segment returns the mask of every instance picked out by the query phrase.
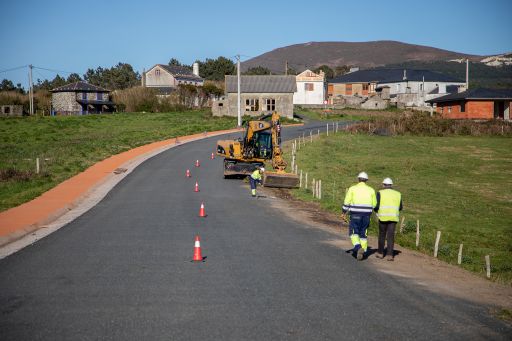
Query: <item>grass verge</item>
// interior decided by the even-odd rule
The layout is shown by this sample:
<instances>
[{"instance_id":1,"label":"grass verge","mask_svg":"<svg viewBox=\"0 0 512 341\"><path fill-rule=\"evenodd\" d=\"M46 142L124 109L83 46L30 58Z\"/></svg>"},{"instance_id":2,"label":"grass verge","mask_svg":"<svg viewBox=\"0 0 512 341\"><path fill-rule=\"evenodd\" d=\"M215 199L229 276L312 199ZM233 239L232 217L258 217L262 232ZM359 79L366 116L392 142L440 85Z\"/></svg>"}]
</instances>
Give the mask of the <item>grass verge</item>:
<instances>
[{"instance_id":1,"label":"grass verge","mask_svg":"<svg viewBox=\"0 0 512 341\"><path fill-rule=\"evenodd\" d=\"M346 189L354 183L357 172L366 171L370 177L369 184L377 190L383 177L391 177L403 195L405 224L403 234L397 233L396 241L402 246L415 249L416 220L420 221L421 236L419 250L432 256L436 231L442 231L438 258L456 265L460 242L464 244L462 262L462 267L485 276L485 255L490 255L492 279L512 285L512 224L512 180L510 173L512 158L511 139L503 137L482 137L462 136L440 137L416 136L371 136L360 134L339 133L328 137L322 135L312 143L308 142L297 151L297 163L300 171L308 172L309 189L313 178L322 180L322 195L321 206L325 209L339 213ZM304 200L313 200L310 190L298 189L292 192L297 197ZM377 221L373 221L369 232L375 234ZM289 148L284 154L289 157Z\"/></svg>"},{"instance_id":2,"label":"grass verge","mask_svg":"<svg viewBox=\"0 0 512 341\"><path fill-rule=\"evenodd\" d=\"M350 108L344 109L313 109L296 107L295 113L308 119L313 120L338 121L365 121L369 120L373 117L392 116L402 112L402 110L395 109L383 110L373 110L351 109Z\"/></svg>"},{"instance_id":3,"label":"grass verge","mask_svg":"<svg viewBox=\"0 0 512 341\"><path fill-rule=\"evenodd\" d=\"M233 128L236 124L236 118L226 117L214 117L203 111L190 111L188 112L154 113L128 113L105 115L38 117L0 118L0 142L2 147L0 151L0 210L2 211L29 201L58 184L84 170L95 163L108 157L142 145L179 136L201 132ZM36 158L40 159L41 173L35 174Z\"/></svg>"}]
</instances>

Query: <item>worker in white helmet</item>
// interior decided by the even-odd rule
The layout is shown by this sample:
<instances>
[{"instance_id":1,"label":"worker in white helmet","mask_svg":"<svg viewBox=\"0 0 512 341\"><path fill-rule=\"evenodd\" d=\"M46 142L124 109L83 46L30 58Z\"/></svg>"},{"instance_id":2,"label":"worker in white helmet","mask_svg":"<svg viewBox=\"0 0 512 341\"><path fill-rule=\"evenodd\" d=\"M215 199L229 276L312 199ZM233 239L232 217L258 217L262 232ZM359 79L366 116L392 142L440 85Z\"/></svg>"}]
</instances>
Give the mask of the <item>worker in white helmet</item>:
<instances>
[{"instance_id":1,"label":"worker in white helmet","mask_svg":"<svg viewBox=\"0 0 512 341\"><path fill-rule=\"evenodd\" d=\"M260 186L262 183L262 175L265 171L264 167L257 167L249 177L251 191L252 197L256 197L256 187L259 182Z\"/></svg>"},{"instance_id":2,"label":"worker in white helmet","mask_svg":"<svg viewBox=\"0 0 512 341\"><path fill-rule=\"evenodd\" d=\"M363 172L358 174L358 184L351 186L347 191L342 209L344 219L347 213L350 215L349 228L349 235L354 247L353 252L358 260L362 260L368 247L367 232L370 222L370 218L373 210L376 205L376 197L375 190L366 184L368 177L367 173Z\"/></svg>"},{"instance_id":3,"label":"worker in white helmet","mask_svg":"<svg viewBox=\"0 0 512 341\"><path fill-rule=\"evenodd\" d=\"M399 221L399 211L401 211L403 207L401 193L393 189L393 182L391 178L385 178L382 183L383 189L378 192L376 197L377 199L377 204L374 209L377 214L379 221L379 229L378 248L376 257L381 259L384 258L384 246L387 238L386 260L390 261L394 261L394 238L396 225Z\"/></svg>"}]
</instances>

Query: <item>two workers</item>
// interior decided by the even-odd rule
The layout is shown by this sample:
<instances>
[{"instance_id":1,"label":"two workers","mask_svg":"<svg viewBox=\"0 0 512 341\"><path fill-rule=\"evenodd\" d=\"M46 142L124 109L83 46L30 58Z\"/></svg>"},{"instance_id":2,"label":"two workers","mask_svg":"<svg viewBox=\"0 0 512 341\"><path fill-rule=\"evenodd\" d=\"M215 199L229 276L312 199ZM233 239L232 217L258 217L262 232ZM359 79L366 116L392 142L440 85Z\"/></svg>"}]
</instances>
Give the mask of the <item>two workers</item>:
<instances>
[{"instance_id":1,"label":"two workers","mask_svg":"<svg viewBox=\"0 0 512 341\"><path fill-rule=\"evenodd\" d=\"M394 260L394 233L396 224L399 220L399 212L402 208L401 194L392 188L394 182L389 178L383 179L383 189L376 194L375 190L366 184L368 177L367 173L363 172L358 174L358 183L350 187L347 191L342 209L344 219L348 213L350 217L349 226L349 236L354 247L353 250L354 256L359 260L363 259L368 247L367 232L370 222L372 212L375 211L379 220L379 237L377 257L384 258L384 243L387 236L387 247L386 258L391 261Z\"/></svg>"}]
</instances>

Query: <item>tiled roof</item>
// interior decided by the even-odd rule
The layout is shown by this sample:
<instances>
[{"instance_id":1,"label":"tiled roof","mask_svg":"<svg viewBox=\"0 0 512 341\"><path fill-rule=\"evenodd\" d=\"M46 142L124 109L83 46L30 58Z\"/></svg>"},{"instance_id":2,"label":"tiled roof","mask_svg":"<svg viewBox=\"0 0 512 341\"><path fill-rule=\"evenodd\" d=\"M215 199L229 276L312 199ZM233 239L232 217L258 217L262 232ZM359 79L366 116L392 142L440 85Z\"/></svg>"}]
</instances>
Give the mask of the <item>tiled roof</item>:
<instances>
[{"instance_id":1,"label":"tiled roof","mask_svg":"<svg viewBox=\"0 0 512 341\"><path fill-rule=\"evenodd\" d=\"M464 82L453 77L436 72L428 70L404 69L403 68L389 69L381 68L383 69L372 69L362 70L346 74L333 79L328 83L360 83L369 82L388 83L403 82L404 70L408 81L423 81L423 76L425 81L430 82Z\"/></svg>"},{"instance_id":2,"label":"tiled roof","mask_svg":"<svg viewBox=\"0 0 512 341\"><path fill-rule=\"evenodd\" d=\"M83 81L78 81L80 82L71 83L51 90L51 92L77 92L81 91L88 92L110 92L110 90L97 86L88 83Z\"/></svg>"},{"instance_id":3,"label":"tiled roof","mask_svg":"<svg viewBox=\"0 0 512 341\"><path fill-rule=\"evenodd\" d=\"M159 64L156 64L160 67L164 69L171 74L177 79L181 80L202 81L203 81L203 78L196 76L198 75L193 74L192 70L189 69L185 67L179 66Z\"/></svg>"},{"instance_id":4,"label":"tiled roof","mask_svg":"<svg viewBox=\"0 0 512 341\"><path fill-rule=\"evenodd\" d=\"M292 93L297 91L296 82L296 76L290 75L291 76L281 75L246 75L241 77L241 93ZM226 92L229 93L237 92L237 76L226 75Z\"/></svg>"},{"instance_id":5,"label":"tiled roof","mask_svg":"<svg viewBox=\"0 0 512 341\"><path fill-rule=\"evenodd\" d=\"M512 89L499 89L477 88L469 89L463 92L459 93L454 93L426 101L426 102L431 103L437 103L464 100L512 100Z\"/></svg>"}]
</instances>

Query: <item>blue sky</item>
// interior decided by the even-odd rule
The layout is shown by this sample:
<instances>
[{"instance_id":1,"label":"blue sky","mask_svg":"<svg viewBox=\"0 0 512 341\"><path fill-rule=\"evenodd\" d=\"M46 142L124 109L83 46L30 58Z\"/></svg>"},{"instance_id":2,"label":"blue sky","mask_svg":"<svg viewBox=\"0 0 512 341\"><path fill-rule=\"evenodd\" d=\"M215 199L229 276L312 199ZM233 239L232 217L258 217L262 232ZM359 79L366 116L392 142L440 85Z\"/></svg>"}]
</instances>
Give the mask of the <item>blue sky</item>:
<instances>
[{"instance_id":1,"label":"blue sky","mask_svg":"<svg viewBox=\"0 0 512 341\"><path fill-rule=\"evenodd\" d=\"M266 1L222 1L160 1L156 0L136 1L113 1L90 0L84 2L49 0L44 1L0 0L0 39L2 50L0 54L0 79L7 78L27 86L27 69L1 72L7 69L29 64L45 68L75 72L82 74L89 68L110 67L120 62L130 63L138 72L157 63L167 63L172 56L189 65L195 60L221 56L232 57L237 54L253 57L278 47L312 41L357 41L394 40L471 54L488 55L512 51L512 0L488 0L372 1L330 1L326 0L306 1ZM56 73L37 69L33 78L54 78Z\"/></svg>"}]
</instances>

